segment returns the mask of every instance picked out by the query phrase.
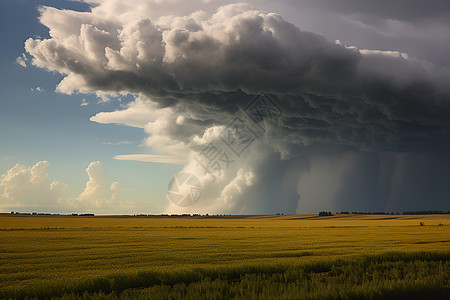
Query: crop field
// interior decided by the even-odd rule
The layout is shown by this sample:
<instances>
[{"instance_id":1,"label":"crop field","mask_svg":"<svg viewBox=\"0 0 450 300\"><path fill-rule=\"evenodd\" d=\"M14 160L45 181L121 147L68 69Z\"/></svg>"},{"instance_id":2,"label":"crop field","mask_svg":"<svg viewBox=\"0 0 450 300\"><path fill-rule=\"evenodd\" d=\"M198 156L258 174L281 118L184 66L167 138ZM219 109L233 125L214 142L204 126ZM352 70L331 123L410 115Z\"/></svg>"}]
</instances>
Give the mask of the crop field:
<instances>
[{"instance_id":1,"label":"crop field","mask_svg":"<svg viewBox=\"0 0 450 300\"><path fill-rule=\"evenodd\" d=\"M21 216L4 214L0 216L0 299L46 298L65 299L230 299L323 299L398 298L448 299L450 295L450 215L340 215L325 217L312 215L199 217L95 217Z\"/></svg>"}]
</instances>

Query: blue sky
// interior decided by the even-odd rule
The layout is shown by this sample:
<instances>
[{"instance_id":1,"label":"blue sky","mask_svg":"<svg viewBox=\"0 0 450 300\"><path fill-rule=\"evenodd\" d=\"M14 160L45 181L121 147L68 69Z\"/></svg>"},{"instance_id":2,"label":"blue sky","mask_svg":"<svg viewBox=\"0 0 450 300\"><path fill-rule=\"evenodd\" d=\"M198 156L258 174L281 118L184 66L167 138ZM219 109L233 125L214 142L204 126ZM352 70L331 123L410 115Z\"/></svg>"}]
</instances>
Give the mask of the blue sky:
<instances>
[{"instance_id":1,"label":"blue sky","mask_svg":"<svg viewBox=\"0 0 450 300\"><path fill-rule=\"evenodd\" d=\"M61 75L33 67L29 62L26 68L16 63L16 58L24 52L24 43L26 39L37 36L48 37L48 29L38 22L38 5L45 5L81 11L88 9L87 4L68 1L57 1L5 0L1 2L0 19L0 28L3 39L0 55L1 80L0 87L0 174L4 173L18 163L31 167L39 161L49 161L47 170L50 180L56 180L68 184L67 197L75 197L84 190L87 179L86 168L93 161L101 161L110 182L117 181L130 190L129 195L144 204L148 210L142 213L158 213L167 202L165 195L167 184L180 167L175 165L114 160L114 156L122 154L152 153L150 148L142 145L145 134L141 129L118 125L101 125L88 119L100 111L113 111L120 108L121 104L131 100L126 96L121 102L115 99L105 103L99 103L99 99L92 95L67 95L55 92L55 87L61 79ZM83 98L90 103L86 106L80 106ZM129 144L113 144L128 140ZM39 86L43 91L35 91Z\"/></svg>"}]
</instances>

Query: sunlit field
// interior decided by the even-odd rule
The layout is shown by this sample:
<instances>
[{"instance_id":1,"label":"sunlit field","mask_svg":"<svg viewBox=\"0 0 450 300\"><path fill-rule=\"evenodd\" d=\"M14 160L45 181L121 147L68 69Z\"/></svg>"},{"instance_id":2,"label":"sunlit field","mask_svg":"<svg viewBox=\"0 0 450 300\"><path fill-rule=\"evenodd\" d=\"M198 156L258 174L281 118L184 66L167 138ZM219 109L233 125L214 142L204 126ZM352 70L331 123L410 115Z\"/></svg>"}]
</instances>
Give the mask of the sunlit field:
<instances>
[{"instance_id":1,"label":"sunlit field","mask_svg":"<svg viewBox=\"0 0 450 300\"><path fill-rule=\"evenodd\" d=\"M326 217L311 215L221 217L168 217L140 218L28 216L5 216L0 216L0 298L54 297L71 299L86 298L199 299L241 298L249 299L312 299L333 298L337 299L434 297L444 299L450 296L450 215L397 216L391 215L341 215Z\"/></svg>"}]
</instances>

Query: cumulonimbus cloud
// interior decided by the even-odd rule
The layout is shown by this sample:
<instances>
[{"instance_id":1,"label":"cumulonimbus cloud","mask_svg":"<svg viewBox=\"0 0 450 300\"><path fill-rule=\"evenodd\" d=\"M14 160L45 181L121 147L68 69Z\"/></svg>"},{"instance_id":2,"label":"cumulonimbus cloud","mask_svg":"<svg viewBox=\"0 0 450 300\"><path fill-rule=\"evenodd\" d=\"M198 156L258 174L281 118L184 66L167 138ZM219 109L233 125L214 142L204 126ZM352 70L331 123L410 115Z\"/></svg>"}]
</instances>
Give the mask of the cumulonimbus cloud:
<instances>
[{"instance_id":1,"label":"cumulonimbus cloud","mask_svg":"<svg viewBox=\"0 0 450 300\"><path fill-rule=\"evenodd\" d=\"M57 89L62 92L127 93L143 94L163 106L169 106L181 114L190 114L188 120L207 122L198 129L202 130L214 123L224 125L239 105L244 105L254 94L265 93L273 95L287 110L275 134L290 137L276 142L309 145L315 142L328 142L352 147L383 148L417 147L435 143L449 134L449 121L447 115L450 109L448 91L442 83L449 78L447 72L397 52L363 50L329 42L319 35L302 31L275 14L252 10L242 3L220 7L211 17L199 11L184 17L163 17L158 20L151 20L144 16L125 18L126 12L116 18L103 18L96 15L95 10L91 13L41 8L41 22L50 28L50 40L28 39L25 46L35 66L66 74ZM60 20L66 20L63 27ZM191 132L191 136L199 132Z\"/></svg>"},{"instance_id":2,"label":"cumulonimbus cloud","mask_svg":"<svg viewBox=\"0 0 450 300\"><path fill-rule=\"evenodd\" d=\"M199 11L183 16L166 15L151 19L145 9L139 11L132 7L143 7L143 2L138 0L118 11L106 0L89 12L78 12L42 6L40 21L50 29L50 39L27 39L25 47L35 66L66 75L56 89L64 93L95 93L102 97L126 93L138 95L123 111L97 113L91 120L101 123L120 123L143 128L150 134L146 143L159 151L177 155L188 150L198 151L209 142L217 140L221 131L233 118L237 111L259 94L269 95L282 108L283 113L275 125L267 127L257 143L280 153L283 159L297 156L308 148L383 151L440 151L448 149L450 138L450 91L447 85L450 78L450 71L399 52L366 50L329 41L319 35L301 30L278 15L255 10L244 4L234 4L221 7L212 15ZM236 167L219 188L217 199L227 198L231 192L230 183L244 182L242 174L253 174L259 166L249 166L247 162L245 167ZM261 187L256 184L243 186Z\"/></svg>"}]
</instances>

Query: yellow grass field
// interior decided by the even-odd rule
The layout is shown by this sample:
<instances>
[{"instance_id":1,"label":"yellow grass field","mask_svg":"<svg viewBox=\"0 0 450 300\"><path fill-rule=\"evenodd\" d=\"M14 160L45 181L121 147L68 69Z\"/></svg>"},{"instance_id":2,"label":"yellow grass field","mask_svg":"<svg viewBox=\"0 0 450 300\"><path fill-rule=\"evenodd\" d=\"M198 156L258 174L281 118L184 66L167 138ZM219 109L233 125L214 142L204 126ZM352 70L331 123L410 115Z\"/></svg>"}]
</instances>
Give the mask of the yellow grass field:
<instances>
[{"instance_id":1,"label":"yellow grass field","mask_svg":"<svg viewBox=\"0 0 450 300\"><path fill-rule=\"evenodd\" d=\"M89 298L137 298L136 290L143 299L150 293L154 293L152 298L173 298L212 295L211 299L221 298L225 292L232 298L247 298L247 291L241 287L249 280L257 287L257 279L244 278L250 274L271 280L269 285L264 284L261 291L253 287L252 293L257 298L272 297L277 289L271 294L267 287L274 282L273 275L285 276L286 298L321 298L322 293L308 289L307 284L329 284L337 280L346 286L346 294L341 294L341 298L351 298L353 291L364 290L364 282L348 284L341 278L347 269L339 269L343 262L360 265L370 257L375 258L372 280L378 280L373 273L384 258L391 263L406 263L397 267L403 271L418 267L421 261L432 263L422 277L416 279L416 285L436 285L440 296L447 296L449 291L450 258L450 215L339 215L327 217L311 215L198 217L97 217L15 216L5 214L0 217L0 298L48 297L53 296L75 298L83 296ZM378 284L374 291L382 284L390 294L407 283L408 276L399 275L391 282ZM303 275L291 276L294 283L290 286L286 275L289 270L302 270ZM210 294L215 284L222 287L224 292L217 297ZM304 297L295 294L302 282L306 283ZM212 286L206 293L198 292L206 286ZM419 268L412 276L416 276L421 272ZM409 262L418 262L413 265L405 265Z\"/></svg>"}]
</instances>

